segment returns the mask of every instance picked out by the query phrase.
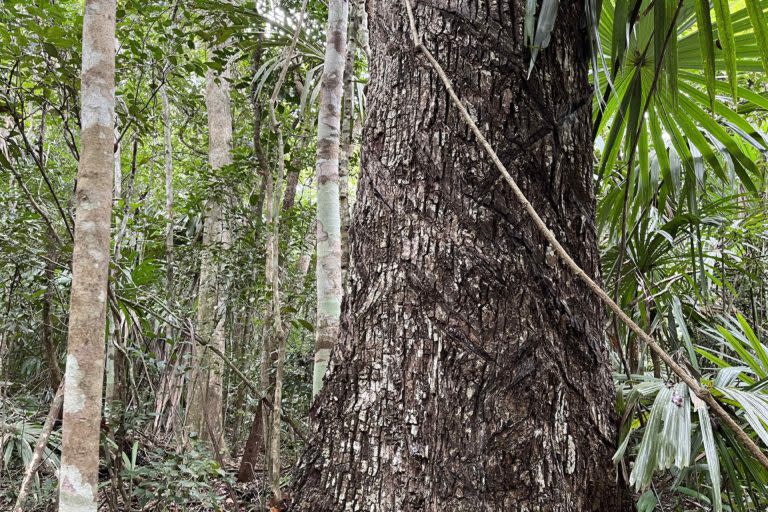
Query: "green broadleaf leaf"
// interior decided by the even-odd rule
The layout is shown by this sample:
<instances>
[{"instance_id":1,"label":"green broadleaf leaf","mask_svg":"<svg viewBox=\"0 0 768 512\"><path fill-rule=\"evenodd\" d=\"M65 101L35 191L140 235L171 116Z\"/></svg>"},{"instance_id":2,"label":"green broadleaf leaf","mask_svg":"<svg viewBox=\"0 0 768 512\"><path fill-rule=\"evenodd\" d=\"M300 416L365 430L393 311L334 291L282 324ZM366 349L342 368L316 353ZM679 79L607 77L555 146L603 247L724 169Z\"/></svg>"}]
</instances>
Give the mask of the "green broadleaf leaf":
<instances>
[{"instance_id":1,"label":"green broadleaf leaf","mask_svg":"<svg viewBox=\"0 0 768 512\"><path fill-rule=\"evenodd\" d=\"M676 110L677 106L678 86L677 88L678 74L678 36L677 32L678 22L677 8L675 2L669 1L667 4L667 18L672 26L668 27L671 32L665 53L665 59L664 68L668 86L672 102L672 107Z\"/></svg>"}]
</instances>

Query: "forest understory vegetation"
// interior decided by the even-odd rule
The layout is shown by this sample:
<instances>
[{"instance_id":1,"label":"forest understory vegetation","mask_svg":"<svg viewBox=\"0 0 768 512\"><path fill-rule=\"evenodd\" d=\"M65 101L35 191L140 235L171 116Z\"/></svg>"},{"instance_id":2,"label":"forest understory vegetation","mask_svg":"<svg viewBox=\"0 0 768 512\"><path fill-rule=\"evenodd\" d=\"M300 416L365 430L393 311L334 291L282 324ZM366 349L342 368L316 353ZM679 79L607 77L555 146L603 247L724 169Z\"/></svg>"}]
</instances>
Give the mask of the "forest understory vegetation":
<instances>
[{"instance_id":1,"label":"forest understory vegetation","mask_svg":"<svg viewBox=\"0 0 768 512\"><path fill-rule=\"evenodd\" d=\"M0 1L0 511L459 511L764 511L768 502L768 0L457 0L34 0Z\"/></svg>"}]
</instances>

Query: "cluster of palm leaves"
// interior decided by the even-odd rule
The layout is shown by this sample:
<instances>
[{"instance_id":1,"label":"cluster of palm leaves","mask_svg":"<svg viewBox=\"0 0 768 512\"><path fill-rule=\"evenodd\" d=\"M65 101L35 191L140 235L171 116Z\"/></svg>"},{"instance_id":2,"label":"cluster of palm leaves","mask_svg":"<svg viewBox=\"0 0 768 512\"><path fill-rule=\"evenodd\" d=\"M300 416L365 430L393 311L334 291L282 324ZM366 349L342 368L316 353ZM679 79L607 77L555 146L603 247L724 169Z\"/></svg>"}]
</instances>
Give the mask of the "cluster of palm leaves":
<instances>
[{"instance_id":1,"label":"cluster of palm leaves","mask_svg":"<svg viewBox=\"0 0 768 512\"><path fill-rule=\"evenodd\" d=\"M763 342L768 324L768 298L763 283L766 273L766 175L768 100L768 0L585 0L590 22L595 96L593 113L597 160L596 177L599 192L598 223L603 249L604 281L618 303L706 387L763 449L768 449L768 350ZM617 349L616 374L621 443L614 459L623 475L640 494L638 510L744 510L765 510L768 505L768 471L752 458L731 432L710 416L706 406L627 330L615 322L608 332ZM533 63L538 52L548 44L559 2L544 0L538 9L536 1L529 2L525 26Z\"/></svg>"}]
</instances>

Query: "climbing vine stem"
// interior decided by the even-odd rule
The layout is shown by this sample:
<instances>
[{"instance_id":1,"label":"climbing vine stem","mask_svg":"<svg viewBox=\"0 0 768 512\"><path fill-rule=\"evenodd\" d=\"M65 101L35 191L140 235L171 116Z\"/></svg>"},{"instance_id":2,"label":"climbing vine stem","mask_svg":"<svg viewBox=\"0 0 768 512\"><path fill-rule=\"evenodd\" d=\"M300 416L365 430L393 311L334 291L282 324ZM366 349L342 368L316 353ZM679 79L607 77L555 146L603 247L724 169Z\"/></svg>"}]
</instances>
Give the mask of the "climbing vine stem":
<instances>
[{"instance_id":1,"label":"climbing vine stem","mask_svg":"<svg viewBox=\"0 0 768 512\"><path fill-rule=\"evenodd\" d=\"M563 262L611 311L655 353L659 356L670 369L700 398L709 405L715 414L739 439L749 451L764 467L768 470L768 458L753 440L735 421L713 396L707 388L703 386L686 370L674 361L670 355L648 334L625 313L600 285L595 282L573 259L558 241L556 237L530 203L477 125L456 93L449 78L442 67L425 46L416 26L411 0L404 0L413 43L417 51L421 52L443 83L453 103L485 152L492 161L542 236L546 239Z\"/></svg>"}]
</instances>

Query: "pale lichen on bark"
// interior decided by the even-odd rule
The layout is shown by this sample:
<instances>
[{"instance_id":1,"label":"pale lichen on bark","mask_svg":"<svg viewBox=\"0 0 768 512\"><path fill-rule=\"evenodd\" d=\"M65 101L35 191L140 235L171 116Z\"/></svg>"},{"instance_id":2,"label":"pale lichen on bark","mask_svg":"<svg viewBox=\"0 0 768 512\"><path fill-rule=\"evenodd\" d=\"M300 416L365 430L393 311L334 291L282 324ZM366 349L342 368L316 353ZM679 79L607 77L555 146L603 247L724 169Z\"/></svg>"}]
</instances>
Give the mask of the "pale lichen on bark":
<instances>
[{"instance_id":1,"label":"pale lichen on bark","mask_svg":"<svg viewBox=\"0 0 768 512\"><path fill-rule=\"evenodd\" d=\"M66 363L65 372L67 380L67 393L65 393L63 406L65 411L72 413L77 413L85 407L85 394L81 388L83 376L76 357L71 354L67 356Z\"/></svg>"},{"instance_id":2,"label":"pale lichen on bark","mask_svg":"<svg viewBox=\"0 0 768 512\"><path fill-rule=\"evenodd\" d=\"M97 509L95 497L96 485L84 480L83 476L77 466L62 464L59 470L60 488L61 486L59 512L95 512Z\"/></svg>"}]
</instances>

